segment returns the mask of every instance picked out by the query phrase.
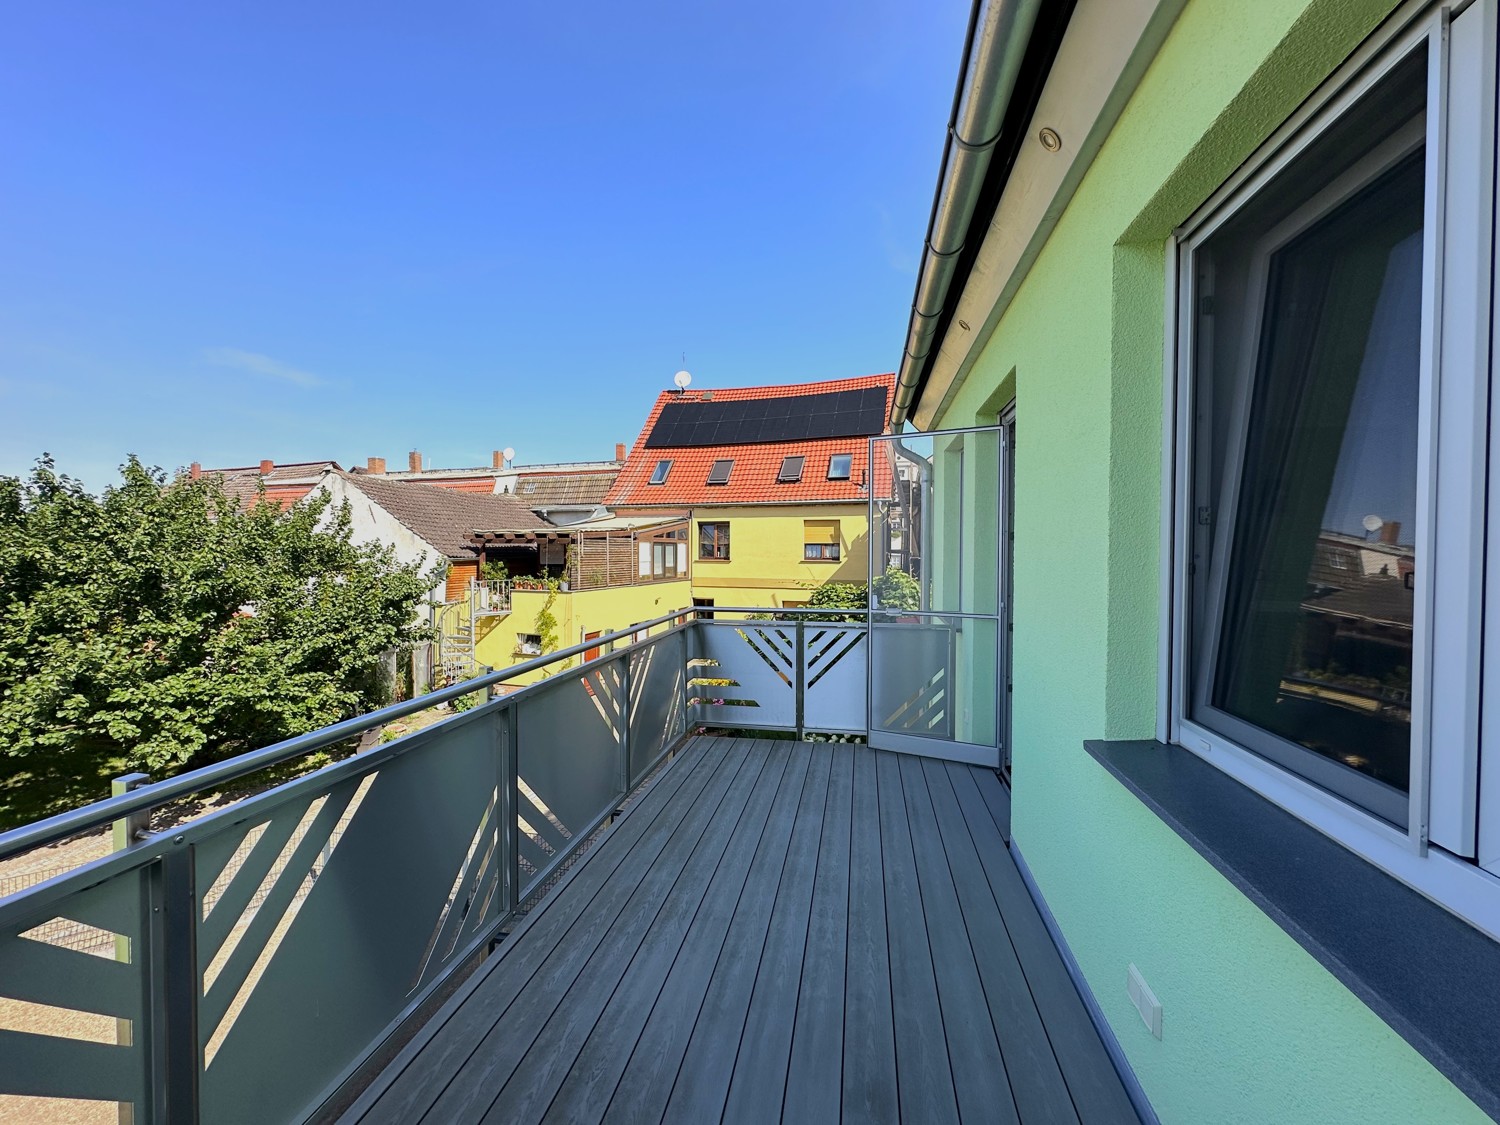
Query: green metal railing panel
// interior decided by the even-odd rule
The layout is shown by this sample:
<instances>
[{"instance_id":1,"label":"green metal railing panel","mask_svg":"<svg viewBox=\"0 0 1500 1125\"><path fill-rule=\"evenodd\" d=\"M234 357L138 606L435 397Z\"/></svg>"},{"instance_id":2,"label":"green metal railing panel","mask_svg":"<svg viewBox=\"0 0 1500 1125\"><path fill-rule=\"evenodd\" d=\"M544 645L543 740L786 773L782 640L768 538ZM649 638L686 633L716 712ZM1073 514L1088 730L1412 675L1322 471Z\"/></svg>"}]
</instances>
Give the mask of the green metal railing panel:
<instances>
[{"instance_id":1,"label":"green metal railing panel","mask_svg":"<svg viewBox=\"0 0 1500 1125\"><path fill-rule=\"evenodd\" d=\"M687 649L686 634L679 632L629 651L630 700L629 723L629 781L632 786L640 782L664 753L682 737L686 730L686 675Z\"/></svg>"},{"instance_id":2,"label":"green metal railing panel","mask_svg":"<svg viewBox=\"0 0 1500 1125\"><path fill-rule=\"evenodd\" d=\"M29 897L34 910L8 908L0 922L0 1007L10 1024L23 1024L28 1030L0 1030L0 1094L24 1097L67 1098L124 1103L148 1113L153 1103L151 1077L158 1021L150 1003L154 861L148 856L102 879L88 869L36 889ZM0 1116L19 1120L30 1114L29 1106L0 1096Z\"/></svg>"},{"instance_id":3,"label":"green metal railing panel","mask_svg":"<svg viewBox=\"0 0 1500 1125\"><path fill-rule=\"evenodd\" d=\"M522 900L540 885L566 852L582 840L595 825L615 807L625 792L626 719L626 668L624 652L589 662L582 671L545 682L515 701L519 736L517 800Z\"/></svg>"},{"instance_id":4,"label":"green metal railing panel","mask_svg":"<svg viewBox=\"0 0 1500 1125\"><path fill-rule=\"evenodd\" d=\"M253 830L282 843L272 863L242 868L227 882L243 912L215 929L227 935L217 945L205 939L224 902L216 904L199 931L199 962L205 969L198 1024L203 1060L200 1094L203 1118L217 1122L291 1120L316 1102L334 1075L359 1058L411 1001L466 945L465 940L498 919L503 896L497 892L495 853L503 844L495 814L499 775L495 750L499 707L470 721L444 726L417 750L388 760L361 776L350 777L310 800L283 804L266 827L238 825L231 829L253 856L263 850L247 838ZM249 897L235 885L253 883Z\"/></svg>"}]
</instances>

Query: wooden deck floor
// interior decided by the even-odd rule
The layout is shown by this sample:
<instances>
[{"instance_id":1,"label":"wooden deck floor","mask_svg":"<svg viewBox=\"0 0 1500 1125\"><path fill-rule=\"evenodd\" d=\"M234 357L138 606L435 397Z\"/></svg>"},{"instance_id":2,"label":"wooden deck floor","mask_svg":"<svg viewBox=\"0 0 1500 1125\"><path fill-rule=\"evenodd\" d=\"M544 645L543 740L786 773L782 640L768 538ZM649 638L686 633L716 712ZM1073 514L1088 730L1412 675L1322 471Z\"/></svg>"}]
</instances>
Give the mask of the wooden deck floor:
<instances>
[{"instance_id":1,"label":"wooden deck floor","mask_svg":"<svg viewBox=\"0 0 1500 1125\"><path fill-rule=\"evenodd\" d=\"M386 1069L343 1119L366 1122L914 1122L1138 1122L1130 1103L998 832L996 816L1006 798L992 772L847 745L696 738L619 823Z\"/></svg>"}]
</instances>

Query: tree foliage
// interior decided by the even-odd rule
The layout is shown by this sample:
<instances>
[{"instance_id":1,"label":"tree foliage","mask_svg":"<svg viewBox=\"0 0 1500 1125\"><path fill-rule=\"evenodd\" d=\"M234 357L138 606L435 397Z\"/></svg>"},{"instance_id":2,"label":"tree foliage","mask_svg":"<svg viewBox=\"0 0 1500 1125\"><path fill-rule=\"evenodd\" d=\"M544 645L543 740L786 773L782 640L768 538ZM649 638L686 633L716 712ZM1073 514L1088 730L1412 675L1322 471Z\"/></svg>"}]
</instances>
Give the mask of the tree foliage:
<instances>
[{"instance_id":1,"label":"tree foliage","mask_svg":"<svg viewBox=\"0 0 1500 1125\"><path fill-rule=\"evenodd\" d=\"M348 505L330 511L321 492L285 512L265 501L243 510L213 478L172 480L132 459L122 467L123 482L95 497L43 456L26 480L0 476L0 755L23 759L88 749L161 774L196 766L345 719L386 702L381 653L419 638L415 608L433 580L395 561L389 548L351 543Z\"/></svg>"},{"instance_id":2,"label":"tree foliage","mask_svg":"<svg viewBox=\"0 0 1500 1125\"><path fill-rule=\"evenodd\" d=\"M916 579L892 565L873 581L874 593L878 604L881 608L896 610L919 610L921 600L921 589Z\"/></svg>"},{"instance_id":3,"label":"tree foliage","mask_svg":"<svg viewBox=\"0 0 1500 1125\"><path fill-rule=\"evenodd\" d=\"M867 588L866 583L829 581L820 585L812 591L807 602L807 609L853 609L862 610L867 607ZM824 613L815 615L809 615L808 619L840 622L862 620L858 616L836 613Z\"/></svg>"},{"instance_id":4,"label":"tree foliage","mask_svg":"<svg viewBox=\"0 0 1500 1125\"><path fill-rule=\"evenodd\" d=\"M893 566L874 579L874 592L879 608L890 610L916 610L920 608L921 589L916 579ZM870 588L864 582L824 582L813 590L807 602L808 608L831 610L865 609L868 605ZM809 620L852 621L863 619L848 614L824 613L809 616Z\"/></svg>"}]
</instances>

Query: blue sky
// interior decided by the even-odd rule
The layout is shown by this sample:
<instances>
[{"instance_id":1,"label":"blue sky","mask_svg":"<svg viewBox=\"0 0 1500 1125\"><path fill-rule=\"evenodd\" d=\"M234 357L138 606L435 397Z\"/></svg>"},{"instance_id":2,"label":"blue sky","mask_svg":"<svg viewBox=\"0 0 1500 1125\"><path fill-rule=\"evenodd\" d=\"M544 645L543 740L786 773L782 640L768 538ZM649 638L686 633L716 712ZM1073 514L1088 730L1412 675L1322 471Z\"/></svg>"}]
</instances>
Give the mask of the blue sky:
<instances>
[{"instance_id":1,"label":"blue sky","mask_svg":"<svg viewBox=\"0 0 1500 1125\"><path fill-rule=\"evenodd\" d=\"M43 449L95 488L129 452L166 467L335 458L347 466L420 448L432 465L487 464L490 449L514 446L521 462L603 458L633 436L685 353L697 387L843 377L895 369L899 356L969 9L962 0L523 5L512 4L92 2L11 5L0 56L0 474L24 472Z\"/></svg>"}]
</instances>

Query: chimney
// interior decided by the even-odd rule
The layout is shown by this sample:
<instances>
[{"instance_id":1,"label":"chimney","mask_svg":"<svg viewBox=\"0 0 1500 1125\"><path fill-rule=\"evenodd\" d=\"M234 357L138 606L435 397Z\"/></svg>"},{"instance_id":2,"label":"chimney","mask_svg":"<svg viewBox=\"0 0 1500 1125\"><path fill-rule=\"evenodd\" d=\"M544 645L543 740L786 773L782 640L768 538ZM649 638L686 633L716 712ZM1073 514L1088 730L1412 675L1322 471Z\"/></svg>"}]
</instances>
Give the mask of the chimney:
<instances>
[{"instance_id":1,"label":"chimney","mask_svg":"<svg viewBox=\"0 0 1500 1125\"><path fill-rule=\"evenodd\" d=\"M386 471L386 463L384 458L378 457L367 457L367 472L371 474L384 474Z\"/></svg>"},{"instance_id":2,"label":"chimney","mask_svg":"<svg viewBox=\"0 0 1500 1125\"><path fill-rule=\"evenodd\" d=\"M201 463L194 461L189 468L189 478L195 480L200 479L202 475Z\"/></svg>"},{"instance_id":3,"label":"chimney","mask_svg":"<svg viewBox=\"0 0 1500 1125\"><path fill-rule=\"evenodd\" d=\"M502 450L496 450L492 452L492 468L497 469L504 469L504 455Z\"/></svg>"},{"instance_id":4,"label":"chimney","mask_svg":"<svg viewBox=\"0 0 1500 1125\"><path fill-rule=\"evenodd\" d=\"M1400 521L1386 521L1380 529L1380 541L1385 544L1394 546L1398 544L1402 525Z\"/></svg>"},{"instance_id":5,"label":"chimney","mask_svg":"<svg viewBox=\"0 0 1500 1125\"><path fill-rule=\"evenodd\" d=\"M261 476L266 476L271 474L275 467L274 460L264 459L260 461L259 471Z\"/></svg>"},{"instance_id":6,"label":"chimney","mask_svg":"<svg viewBox=\"0 0 1500 1125\"><path fill-rule=\"evenodd\" d=\"M623 443L616 443L615 448L615 460L621 462L626 459L626 445Z\"/></svg>"},{"instance_id":7,"label":"chimney","mask_svg":"<svg viewBox=\"0 0 1500 1125\"><path fill-rule=\"evenodd\" d=\"M409 454L409 472L418 473L422 471L422 454L418 451L411 451Z\"/></svg>"}]
</instances>

